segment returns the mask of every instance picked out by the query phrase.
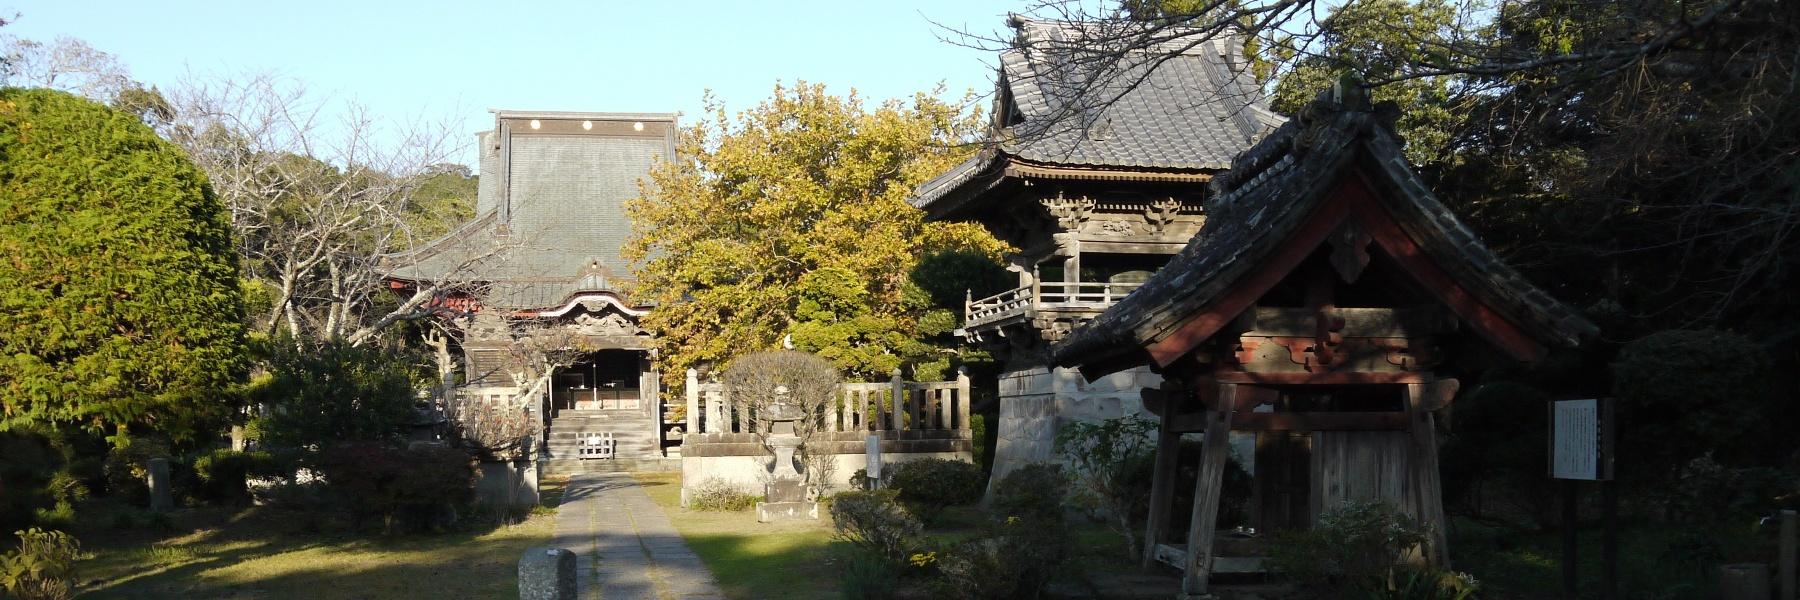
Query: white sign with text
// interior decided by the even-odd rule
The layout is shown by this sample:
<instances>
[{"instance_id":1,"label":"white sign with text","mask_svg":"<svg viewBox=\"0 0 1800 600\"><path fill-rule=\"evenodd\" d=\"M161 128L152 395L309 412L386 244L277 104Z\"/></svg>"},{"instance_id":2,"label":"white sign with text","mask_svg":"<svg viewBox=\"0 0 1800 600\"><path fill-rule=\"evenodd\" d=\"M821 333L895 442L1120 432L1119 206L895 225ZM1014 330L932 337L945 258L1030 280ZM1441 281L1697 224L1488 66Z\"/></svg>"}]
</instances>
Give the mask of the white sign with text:
<instances>
[{"instance_id":1,"label":"white sign with text","mask_svg":"<svg viewBox=\"0 0 1800 600\"><path fill-rule=\"evenodd\" d=\"M1591 399L1555 401L1553 405L1551 476L1558 479L1589 480L1598 480L1602 478L1601 408L1599 400Z\"/></svg>"}]
</instances>

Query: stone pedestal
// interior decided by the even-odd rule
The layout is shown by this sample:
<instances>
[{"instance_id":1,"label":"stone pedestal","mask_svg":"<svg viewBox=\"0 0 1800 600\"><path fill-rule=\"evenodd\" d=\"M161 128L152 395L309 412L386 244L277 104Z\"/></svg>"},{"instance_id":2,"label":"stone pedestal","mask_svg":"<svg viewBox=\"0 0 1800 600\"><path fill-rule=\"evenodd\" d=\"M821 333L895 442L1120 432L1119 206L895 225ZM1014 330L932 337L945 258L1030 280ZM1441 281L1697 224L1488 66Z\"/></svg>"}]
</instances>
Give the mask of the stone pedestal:
<instances>
[{"instance_id":1,"label":"stone pedestal","mask_svg":"<svg viewBox=\"0 0 1800 600\"><path fill-rule=\"evenodd\" d=\"M1149 419L1157 418L1143 410L1140 393L1143 388L1160 386L1162 378L1145 367L1129 369L1088 382L1076 370L1048 367L1046 357L1036 353L1019 352L1010 359L998 382L999 418L994 431L996 443L990 489L1012 471L1025 465L1057 461L1053 442L1061 425L1076 421L1095 422L1132 414Z\"/></svg>"},{"instance_id":2,"label":"stone pedestal","mask_svg":"<svg viewBox=\"0 0 1800 600\"><path fill-rule=\"evenodd\" d=\"M150 494L150 509L155 512L165 512L173 509L172 486L170 479L170 468L167 458L153 458L148 461L147 468L148 473L147 482Z\"/></svg>"},{"instance_id":3,"label":"stone pedestal","mask_svg":"<svg viewBox=\"0 0 1800 600\"><path fill-rule=\"evenodd\" d=\"M518 564L518 584L520 600L575 600L577 596L576 555L568 549L541 547L532 547L524 552Z\"/></svg>"},{"instance_id":4,"label":"stone pedestal","mask_svg":"<svg viewBox=\"0 0 1800 600\"><path fill-rule=\"evenodd\" d=\"M765 501L755 504L759 522L768 522L801 519L819 519L818 503L806 500L806 489L803 481L797 478L779 478L765 484Z\"/></svg>"}]
</instances>

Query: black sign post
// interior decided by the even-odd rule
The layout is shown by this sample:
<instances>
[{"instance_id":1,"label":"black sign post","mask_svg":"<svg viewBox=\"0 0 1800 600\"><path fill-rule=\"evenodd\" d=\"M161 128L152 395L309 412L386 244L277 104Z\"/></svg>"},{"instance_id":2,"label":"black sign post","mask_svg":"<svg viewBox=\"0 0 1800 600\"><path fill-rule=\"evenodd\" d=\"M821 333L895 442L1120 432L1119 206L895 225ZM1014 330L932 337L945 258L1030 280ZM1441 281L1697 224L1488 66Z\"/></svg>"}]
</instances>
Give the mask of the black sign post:
<instances>
[{"instance_id":1,"label":"black sign post","mask_svg":"<svg viewBox=\"0 0 1800 600\"><path fill-rule=\"evenodd\" d=\"M1563 555L1563 590L1566 597L1575 598L1578 592L1577 557L1578 481L1598 481L1602 489L1604 535L1602 552L1604 585L1601 595L1608 600L1616 599L1617 579L1617 494L1614 481L1615 408L1611 398L1552 401L1549 406L1550 428L1550 477L1561 480L1564 534Z\"/></svg>"}]
</instances>

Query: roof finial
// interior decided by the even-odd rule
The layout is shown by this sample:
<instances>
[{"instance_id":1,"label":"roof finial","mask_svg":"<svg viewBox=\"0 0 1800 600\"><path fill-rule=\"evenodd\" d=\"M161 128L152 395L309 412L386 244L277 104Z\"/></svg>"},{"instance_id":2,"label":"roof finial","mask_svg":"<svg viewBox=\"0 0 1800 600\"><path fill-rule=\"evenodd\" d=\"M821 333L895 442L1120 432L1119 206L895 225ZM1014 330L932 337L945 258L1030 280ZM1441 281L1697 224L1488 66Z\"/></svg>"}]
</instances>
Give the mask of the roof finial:
<instances>
[{"instance_id":1,"label":"roof finial","mask_svg":"<svg viewBox=\"0 0 1800 600\"><path fill-rule=\"evenodd\" d=\"M1341 110L1356 111L1367 111L1371 108L1367 89L1363 78L1354 71L1345 71L1335 83L1332 89L1332 100Z\"/></svg>"}]
</instances>

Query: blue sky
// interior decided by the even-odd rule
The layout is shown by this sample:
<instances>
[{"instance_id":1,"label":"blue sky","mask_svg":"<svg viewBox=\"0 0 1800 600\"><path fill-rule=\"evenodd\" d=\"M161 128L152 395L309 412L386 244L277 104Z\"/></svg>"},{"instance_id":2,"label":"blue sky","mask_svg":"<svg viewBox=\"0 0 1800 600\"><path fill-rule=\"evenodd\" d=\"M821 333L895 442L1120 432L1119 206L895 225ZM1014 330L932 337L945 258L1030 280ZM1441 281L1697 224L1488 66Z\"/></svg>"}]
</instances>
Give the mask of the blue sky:
<instances>
[{"instance_id":1,"label":"blue sky","mask_svg":"<svg viewBox=\"0 0 1800 600\"><path fill-rule=\"evenodd\" d=\"M702 91L710 88L734 111L766 98L777 80L821 82L842 94L854 87L868 100L908 96L943 81L955 97L969 87L986 94L991 88L993 55L941 42L932 21L985 33L1003 29L1005 13L1027 8L1025 0L929 0L914 2L809 1L805 2L391 2L386 0L289 2L86 2L78 0L0 0L0 9L20 17L0 32L45 42L66 34L120 57L139 81L166 86L190 72L204 76L266 70L306 83L312 91L362 103L384 118L453 117L463 120L469 133L492 125L487 109L684 112L689 123L702 111Z\"/></svg>"}]
</instances>

